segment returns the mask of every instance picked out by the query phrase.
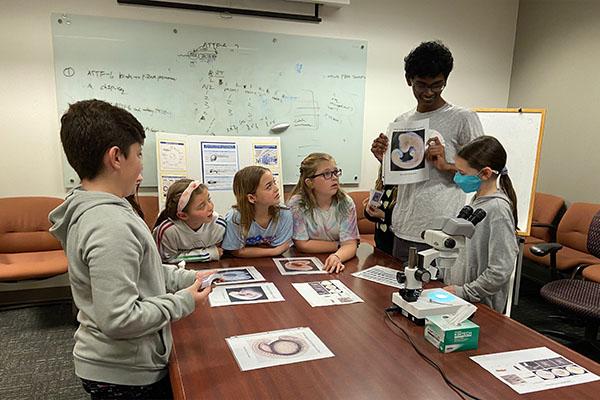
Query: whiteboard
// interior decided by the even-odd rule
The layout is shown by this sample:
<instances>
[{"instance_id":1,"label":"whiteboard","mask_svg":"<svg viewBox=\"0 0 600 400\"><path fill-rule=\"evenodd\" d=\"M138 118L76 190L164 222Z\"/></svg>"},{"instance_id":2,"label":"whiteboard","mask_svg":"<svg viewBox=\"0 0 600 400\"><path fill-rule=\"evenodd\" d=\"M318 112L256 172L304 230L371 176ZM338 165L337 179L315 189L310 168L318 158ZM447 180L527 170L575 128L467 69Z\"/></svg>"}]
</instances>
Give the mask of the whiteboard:
<instances>
[{"instance_id":1,"label":"whiteboard","mask_svg":"<svg viewBox=\"0 0 600 400\"><path fill-rule=\"evenodd\" d=\"M147 133L144 163L144 186L157 186L155 143L155 132L233 136L276 136L281 138L283 157L284 183L296 183L300 162L309 153L319 151L331 153L344 170L342 183L358 183L361 172L363 117L367 43L363 41L266 33L187 25L76 15L51 14L58 114L62 115L70 103L86 99L97 98L126 109L140 120ZM78 183L78 177L63 157L65 186L70 187ZM284 133L274 134L269 129L278 123L287 123L291 125Z\"/></svg>"},{"instance_id":2,"label":"whiteboard","mask_svg":"<svg viewBox=\"0 0 600 400\"><path fill-rule=\"evenodd\" d=\"M283 183L281 179L282 169L281 145L279 137L245 137L201 135L187 135L157 132L156 137L156 159L158 160L155 178L159 183L158 188L159 208L163 210L166 200L166 194L169 186L175 181L182 178L188 178L201 181L208 186L215 209L220 215L224 215L237 202L231 184L233 177L238 170L250 165L260 165L270 169L278 185L281 203L284 199ZM202 152L203 147L216 144L223 145L234 149L234 169L231 162L227 165L220 161L212 164L206 160L206 154ZM270 148L268 160L262 157L265 146ZM224 168L225 172L220 169L216 175L211 173L212 168ZM215 178L218 185L211 184Z\"/></svg>"},{"instance_id":3,"label":"whiteboard","mask_svg":"<svg viewBox=\"0 0 600 400\"><path fill-rule=\"evenodd\" d=\"M517 206L519 224L517 228L518 234L524 236L529 236L530 232L536 184L545 118L545 110L539 109L476 109L486 135L493 136L499 140L507 152L507 168L517 196Z\"/></svg>"}]
</instances>

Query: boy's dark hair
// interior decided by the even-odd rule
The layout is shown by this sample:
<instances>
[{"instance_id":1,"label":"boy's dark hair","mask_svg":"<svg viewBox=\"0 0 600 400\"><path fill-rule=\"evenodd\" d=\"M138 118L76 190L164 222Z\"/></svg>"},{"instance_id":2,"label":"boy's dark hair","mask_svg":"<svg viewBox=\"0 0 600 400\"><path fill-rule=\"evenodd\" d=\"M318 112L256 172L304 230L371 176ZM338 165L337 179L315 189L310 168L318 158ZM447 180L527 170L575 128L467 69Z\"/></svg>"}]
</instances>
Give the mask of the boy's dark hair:
<instances>
[{"instance_id":1,"label":"boy's dark hair","mask_svg":"<svg viewBox=\"0 0 600 400\"><path fill-rule=\"evenodd\" d=\"M453 68L453 56L449 49L440 41L430 41L428 42L423 42L409 53L404 59L405 65L405 75L407 79L412 79L416 77L428 78L432 78L442 74L446 80Z\"/></svg>"},{"instance_id":2,"label":"boy's dark hair","mask_svg":"<svg viewBox=\"0 0 600 400\"><path fill-rule=\"evenodd\" d=\"M503 146L495 137L489 136L481 136L474 139L458 151L457 155L466 161L470 166L478 171L486 167L489 167L500 175L500 187L511 201L511 205L515 226L518 226L517 205L517 197L512 182L507 173L502 173L506 166L507 154Z\"/></svg>"},{"instance_id":3,"label":"boy's dark hair","mask_svg":"<svg viewBox=\"0 0 600 400\"><path fill-rule=\"evenodd\" d=\"M69 163L77 173L80 179L93 179L101 172L103 165L103 158L107 150L114 146L118 146L124 156L128 158L129 147L135 143L143 144L145 137L144 129L137 119L127 111L103 101L94 99L81 101L71 104L69 108L61 118L61 128L60 135L63 148Z\"/></svg>"}]
</instances>

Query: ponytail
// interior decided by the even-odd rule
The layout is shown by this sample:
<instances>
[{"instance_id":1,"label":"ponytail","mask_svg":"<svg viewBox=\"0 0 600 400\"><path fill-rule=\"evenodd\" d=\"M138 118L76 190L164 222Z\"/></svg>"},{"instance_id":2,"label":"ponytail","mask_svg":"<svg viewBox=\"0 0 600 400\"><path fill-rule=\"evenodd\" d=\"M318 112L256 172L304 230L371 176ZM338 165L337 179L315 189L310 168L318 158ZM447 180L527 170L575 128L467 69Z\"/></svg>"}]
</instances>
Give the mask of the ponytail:
<instances>
[{"instance_id":1,"label":"ponytail","mask_svg":"<svg viewBox=\"0 0 600 400\"><path fill-rule=\"evenodd\" d=\"M500 188L507 196L510 200L515 227L516 228L518 223L517 208L517 197L511 180L508 176L508 172L506 168L507 156L505 149L497 139L491 136L480 136L471 141L458 151L457 156L465 160L473 168L480 170L488 166L499 176Z\"/></svg>"},{"instance_id":2,"label":"ponytail","mask_svg":"<svg viewBox=\"0 0 600 400\"><path fill-rule=\"evenodd\" d=\"M169 218L168 215L167 209L166 208L162 210L158 216L153 229L157 227L163 222Z\"/></svg>"},{"instance_id":3,"label":"ponytail","mask_svg":"<svg viewBox=\"0 0 600 400\"><path fill-rule=\"evenodd\" d=\"M168 219L170 219L174 221L178 219L177 216L177 206L181 193L176 194L178 195L170 195L172 196L167 195L167 199L165 204L165 208L161 211L155 223L154 228L158 227L161 223Z\"/></svg>"},{"instance_id":4,"label":"ponytail","mask_svg":"<svg viewBox=\"0 0 600 400\"><path fill-rule=\"evenodd\" d=\"M500 182L500 187L505 194L506 194L509 199L511 203L511 207L515 225L516 229L518 226L517 201L516 193L511 180L507 174L501 175L499 180Z\"/></svg>"}]
</instances>

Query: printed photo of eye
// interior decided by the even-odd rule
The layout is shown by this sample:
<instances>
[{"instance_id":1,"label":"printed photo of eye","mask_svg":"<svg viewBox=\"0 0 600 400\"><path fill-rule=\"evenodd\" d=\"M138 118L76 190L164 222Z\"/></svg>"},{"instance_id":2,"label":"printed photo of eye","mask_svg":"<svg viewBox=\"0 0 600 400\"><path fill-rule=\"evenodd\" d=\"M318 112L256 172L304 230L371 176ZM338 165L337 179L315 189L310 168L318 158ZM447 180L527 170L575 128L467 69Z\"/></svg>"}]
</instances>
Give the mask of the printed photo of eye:
<instances>
[{"instance_id":1,"label":"printed photo of eye","mask_svg":"<svg viewBox=\"0 0 600 400\"><path fill-rule=\"evenodd\" d=\"M259 355L271 358L287 358L297 356L305 352L308 348L308 344L302 338L295 336L281 336L269 341L258 341L252 344L253 351Z\"/></svg>"},{"instance_id":2,"label":"printed photo of eye","mask_svg":"<svg viewBox=\"0 0 600 400\"><path fill-rule=\"evenodd\" d=\"M288 270L297 271L307 271L319 269L309 260L295 260L293 261L289 261L284 264L284 268Z\"/></svg>"},{"instance_id":3,"label":"printed photo of eye","mask_svg":"<svg viewBox=\"0 0 600 400\"><path fill-rule=\"evenodd\" d=\"M398 131L392 133L391 148L391 170L394 171L410 170L424 167L425 143L425 130L419 130L415 132L413 131L406 132Z\"/></svg>"},{"instance_id":4,"label":"printed photo of eye","mask_svg":"<svg viewBox=\"0 0 600 400\"><path fill-rule=\"evenodd\" d=\"M232 302L239 302L256 300L263 299L268 299L262 288L258 286L255 287L237 288L230 289L226 289L227 294Z\"/></svg>"}]
</instances>

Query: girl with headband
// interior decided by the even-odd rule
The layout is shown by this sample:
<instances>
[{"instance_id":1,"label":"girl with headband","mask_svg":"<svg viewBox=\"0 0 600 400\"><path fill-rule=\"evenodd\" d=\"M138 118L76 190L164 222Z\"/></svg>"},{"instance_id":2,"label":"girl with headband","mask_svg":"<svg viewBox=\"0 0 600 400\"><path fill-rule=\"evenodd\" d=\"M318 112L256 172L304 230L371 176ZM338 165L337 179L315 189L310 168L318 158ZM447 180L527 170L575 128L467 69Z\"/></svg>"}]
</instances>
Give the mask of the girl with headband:
<instances>
[{"instance_id":1,"label":"girl with headband","mask_svg":"<svg viewBox=\"0 0 600 400\"><path fill-rule=\"evenodd\" d=\"M225 220L216 213L207 188L203 183L189 179L179 179L168 188L165 208L158 217L153 231L153 235L163 262L172 263L177 263L181 261L192 262L206 262L220 259L223 253L221 246L226 226Z\"/></svg>"}]
</instances>

